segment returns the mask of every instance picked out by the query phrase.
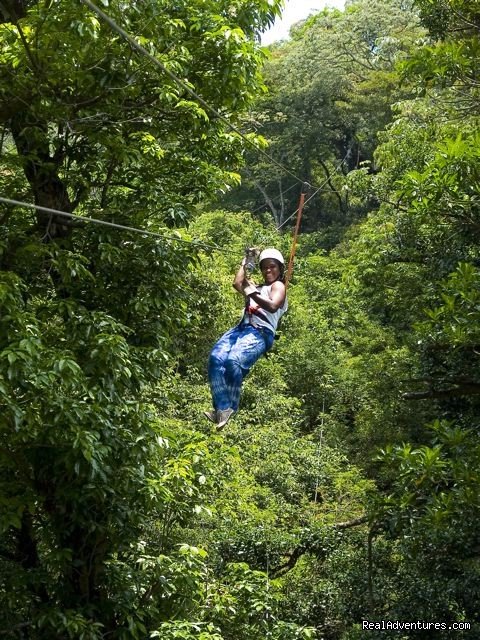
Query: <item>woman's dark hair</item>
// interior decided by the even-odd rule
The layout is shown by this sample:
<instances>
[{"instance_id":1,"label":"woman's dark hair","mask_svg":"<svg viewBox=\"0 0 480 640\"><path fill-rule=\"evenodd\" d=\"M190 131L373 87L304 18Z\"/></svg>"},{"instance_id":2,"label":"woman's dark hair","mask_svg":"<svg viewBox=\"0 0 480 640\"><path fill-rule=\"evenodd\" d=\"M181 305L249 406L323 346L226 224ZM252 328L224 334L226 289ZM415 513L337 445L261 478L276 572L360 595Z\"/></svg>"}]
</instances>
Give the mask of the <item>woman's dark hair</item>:
<instances>
[{"instance_id":1,"label":"woman's dark hair","mask_svg":"<svg viewBox=\"0 0 480 640\"><path fill-rule=\"evenodd\" d=\"M280 275L278 279L280 281L284 284L286 279L285 276L285 265L277 261L277 262L279 265L280 271Z\"/></svg>"}]
</instances>

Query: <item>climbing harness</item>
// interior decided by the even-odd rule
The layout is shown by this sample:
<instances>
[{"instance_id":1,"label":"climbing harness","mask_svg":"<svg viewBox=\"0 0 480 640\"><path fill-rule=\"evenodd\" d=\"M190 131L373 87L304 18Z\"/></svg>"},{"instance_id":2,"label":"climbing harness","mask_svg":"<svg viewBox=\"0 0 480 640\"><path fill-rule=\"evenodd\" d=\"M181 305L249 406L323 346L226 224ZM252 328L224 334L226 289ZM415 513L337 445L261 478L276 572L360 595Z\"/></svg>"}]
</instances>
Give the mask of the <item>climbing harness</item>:
<instances>
[{"instance_id":1,"label":"climbing harness","mask_svg":"<svg viewBox=\"0 0 480 640\"><path fill-rule=\"evenodd\" d=\"M255 321L256 316L261 320L271 325L271 320L264 314L260 308L251 304L247 296L244 312L244 315L240 324L250 325L260 332L267 345L267 334L274 334L274 339L278 339L278 334L273 331L273 325L271 330L264 326L259 326ZM256 287L258 293L260 293L263 285L259 285ZM263 354L267 357L268 352L272 347L266 349L268 350Z\"/></svg>"}]
</instances>

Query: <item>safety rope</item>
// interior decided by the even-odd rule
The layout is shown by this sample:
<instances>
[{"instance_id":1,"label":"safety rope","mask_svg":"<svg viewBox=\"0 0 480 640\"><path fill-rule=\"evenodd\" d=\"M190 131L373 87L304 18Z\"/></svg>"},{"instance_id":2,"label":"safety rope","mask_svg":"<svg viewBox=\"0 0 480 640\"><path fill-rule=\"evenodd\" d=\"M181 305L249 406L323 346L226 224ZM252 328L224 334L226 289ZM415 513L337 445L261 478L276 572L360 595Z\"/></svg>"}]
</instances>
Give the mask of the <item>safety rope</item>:
<instances>
[{"instance_id":1,"label":"safety rope","mask_svg":"<svg viewBox=\"0 0 480 640\"><path fill-rule=\"evenodd\" d=\"M325 409L325 396L323 396L322 407L322 414L320 428L319 440L316 453L317 457L317 470L315 484L314 503L317 503L320 483L320 466L322 449L323 441L324 423Z\"/></svg>"},{"instance_id":2,"label":"safety rope","mask_svg":"<svg viewBox=\"0 0 480 640\"><path fill-rule=\"evenodd\" d=\"M297 211L298 212L292 243L287 271L285 279L285 288L287 289L292 275L293 269L293 265L296 251L297 243L301 222L303 210L305 202L305 196L309 186L308 183L303 183L299 203Z\"/></svg>"},{"instance_id":3,"label":"safety rope","mask_svg":"<svg viewBox=\"0 0 480 640\"><path fill-rule=\"evenodd\" d=\"M310 186L307 182L302 183L302 188L298 207L290 217L285 220L282 224L277 227L277 232L296 214L298 214L294 231L288 265L285 280L285 287L287 290L293 272L293 268L302 217L304 206L317 195L318 192L322 190L323 186L332 178L329 175L322 184L315 191L311 196L305 199L306 193ZM334 173L338 172L348 157L348 152L335 169Z\"/></svg>"}]
</instances>

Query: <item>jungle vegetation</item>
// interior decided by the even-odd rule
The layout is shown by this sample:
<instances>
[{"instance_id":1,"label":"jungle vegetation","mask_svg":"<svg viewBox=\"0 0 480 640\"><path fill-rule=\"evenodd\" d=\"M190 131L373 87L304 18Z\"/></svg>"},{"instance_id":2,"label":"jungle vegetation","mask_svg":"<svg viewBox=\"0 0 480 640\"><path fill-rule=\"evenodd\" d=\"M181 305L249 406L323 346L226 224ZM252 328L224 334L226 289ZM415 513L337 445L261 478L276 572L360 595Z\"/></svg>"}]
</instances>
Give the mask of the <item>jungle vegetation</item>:
<instances>
[{"instance_id":1,"label":"jungle vegetation","mask_svg":"<svg viewBox=\"0 0 480 640\"><path fill-rule=\"evenodd\" d=\"M454 639L478 637L480 625L480 374L480 8L475 0L347 0L345 10L325 9L293 27L289 39L262 49L259 36L281 11L281 0L144 0L138 3L103 0L98 5L148 52L142 55L83 1L3 0L0 5L0 198L39 205L43 210L0 202L0 636L28 640L265 640ZM206 376L207 355L217 337L240 318L242 301L230 285L246 246L276 246L288 255L302 181L310 186L289 294L290 307L272 353L258 362L245 382L240 411L223 432L215 433L201 415L211 402ZM443 624L436 627L381 628L381 621ZM150 233L89 222L89 218Z\"/></svg>"}]
</instances>

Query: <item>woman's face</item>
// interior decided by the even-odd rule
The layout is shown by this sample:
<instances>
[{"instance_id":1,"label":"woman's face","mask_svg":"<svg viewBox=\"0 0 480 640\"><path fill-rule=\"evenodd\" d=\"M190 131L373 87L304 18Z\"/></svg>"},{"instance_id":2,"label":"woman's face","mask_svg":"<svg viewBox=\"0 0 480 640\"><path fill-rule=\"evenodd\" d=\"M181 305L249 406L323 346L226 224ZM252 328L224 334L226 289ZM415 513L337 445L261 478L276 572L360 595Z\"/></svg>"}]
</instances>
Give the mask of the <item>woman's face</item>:
<instances>
[{"instance_id":1,"label":"woman's face","mask_svg":"<svg viewBox=\"0 0 480 640\"><path fill-rule=\"evenodd\" d=\"M271 284L277 280L280 276L280 267L277 261L273 259L268 258L263 260L260 266L261 270L264 280L267 284Z\"/></svg>"}]
</instances>

